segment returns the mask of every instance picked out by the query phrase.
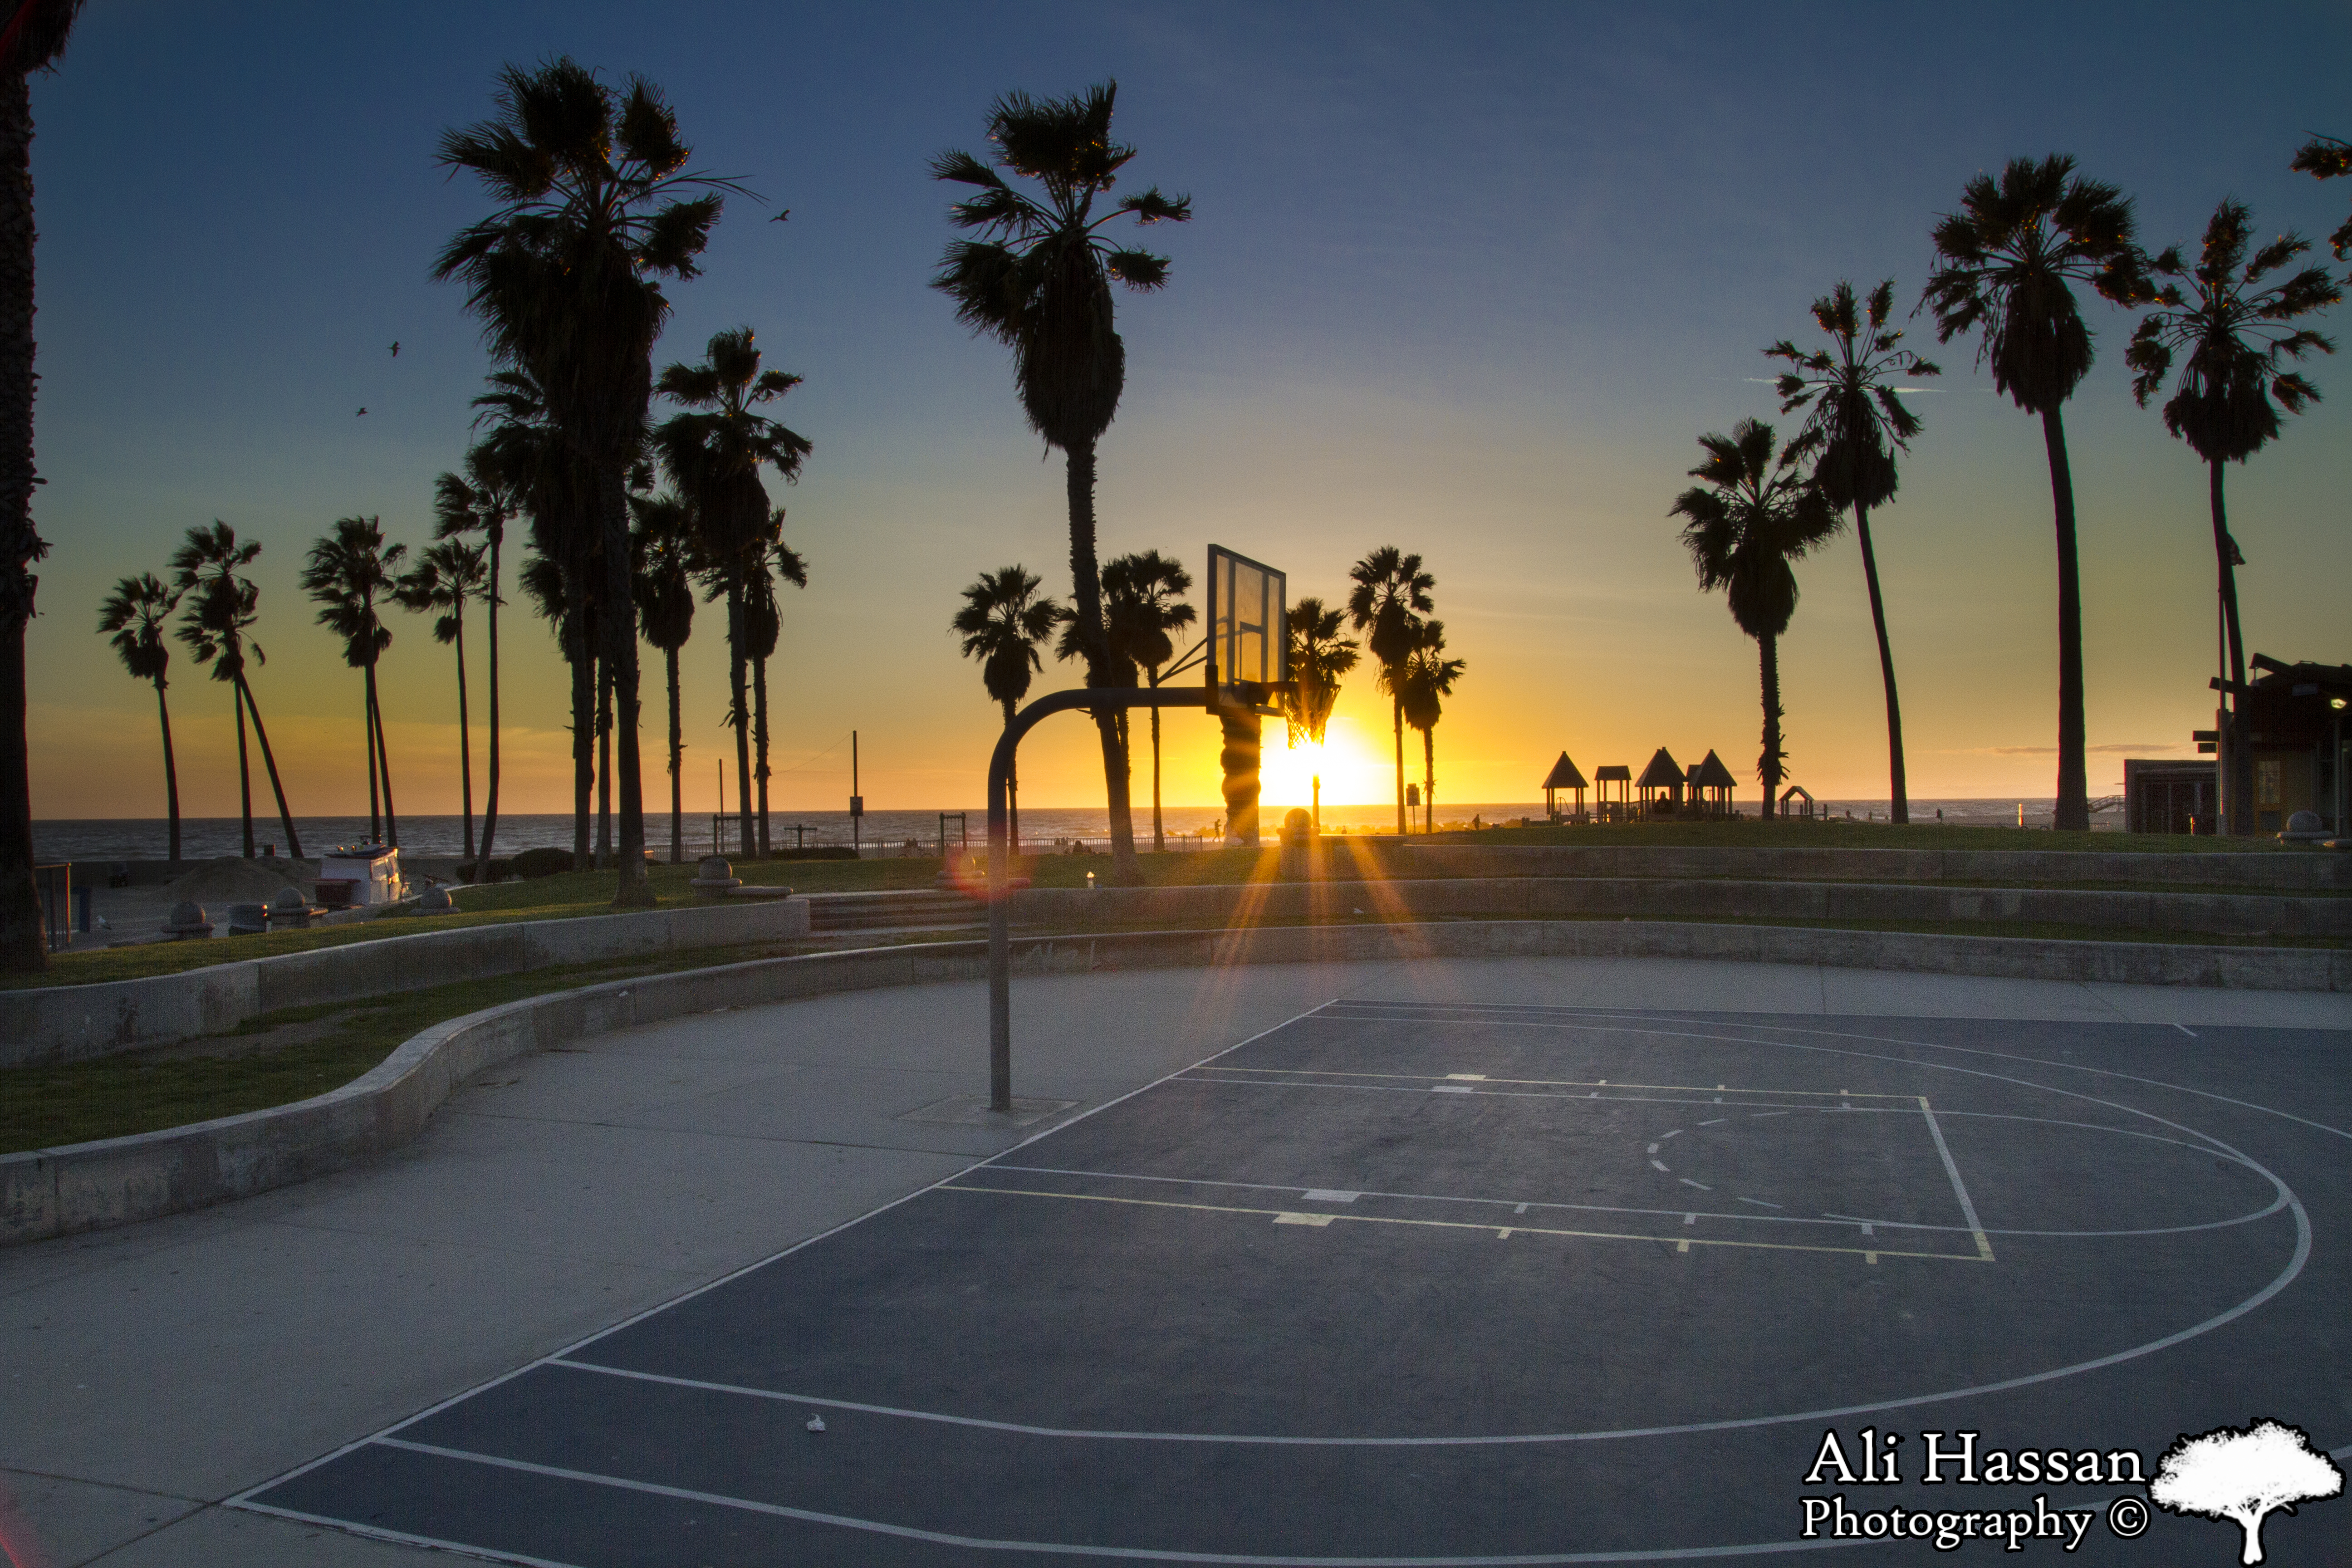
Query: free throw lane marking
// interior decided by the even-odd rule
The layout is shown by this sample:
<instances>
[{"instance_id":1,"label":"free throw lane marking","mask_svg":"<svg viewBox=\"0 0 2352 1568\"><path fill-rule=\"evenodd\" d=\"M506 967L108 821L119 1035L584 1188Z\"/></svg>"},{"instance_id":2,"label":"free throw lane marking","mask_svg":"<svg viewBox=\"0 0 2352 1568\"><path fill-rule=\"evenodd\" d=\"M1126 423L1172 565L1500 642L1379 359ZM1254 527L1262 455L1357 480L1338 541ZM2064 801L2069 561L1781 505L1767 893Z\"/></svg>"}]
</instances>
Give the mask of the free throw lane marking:
<instances>
[{"instance_id":1,"label":"free throw lane marking","mask_svg":"<svg viewBox=\"0 0 2352 1568\"><path fill-rule=\"evenodd\" d=\"M1335 1224L1386 1226L1439 1230L1492 1231L1496 1226L1469 1222L1354 1214L1318 1214L1098 1194L1064 1193L986 1185L968 1185L951 1180L935 1186L934 1191L1103 1204L1205 1213L1269 1217L1277 1224L1326 1227ZM1697 1245L1739 1248L1853 1255L1856 1247L1813 1244L1700 1238ZM1522 1234L1579 1239L1643 1241L1662 1239L1655 1235L1551 1227L1519 1226L1511 1228ZM1964 1253L1889 1252L1891 1256L1969 1263L1988 1260Z\"/></svg>"},{"instance_id":2,"label":"free throw lane marking","mask_svg":"<svg viewBox=\"0 0 2352 1568\"><path fill-rule=\"evenodd\" d=\"M1989 1262L1994 1259L1989 1240L1927 1097L1918 1097L1919 1108L1948 1175L1968 1227L1972 1235L1981 1258Z\"/></svg>"}]
</instances>

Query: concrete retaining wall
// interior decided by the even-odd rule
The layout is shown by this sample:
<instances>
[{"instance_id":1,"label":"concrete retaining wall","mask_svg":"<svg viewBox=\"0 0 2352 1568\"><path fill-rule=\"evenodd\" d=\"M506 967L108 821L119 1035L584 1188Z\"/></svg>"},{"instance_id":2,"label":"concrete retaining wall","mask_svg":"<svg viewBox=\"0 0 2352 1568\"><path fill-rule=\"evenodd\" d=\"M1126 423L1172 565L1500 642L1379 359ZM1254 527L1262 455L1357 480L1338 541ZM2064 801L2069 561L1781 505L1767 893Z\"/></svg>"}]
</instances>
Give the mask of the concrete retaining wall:
<instances>
[{"instance_id":1,"label":"concrete retaining wall","mask_svg":"<svg viewBox=\"0 0 2352 1568\"><path fill-rule=\"evenodd\" d=\"M601 960L805 936L810 926L806 900L784 900L434 930L300 952L233 962L182 973L95 984L0 992L0 1068L92 1058L226 1031L253 1016L279 1009L398 993L415 988Z\"/></svg>"},{"instance_id":2,"label":"concrete retaining wall","mask_svg":"<svg viewBox=\"0 0 2352 1568\"><path fill-rule=\"evenodd\" d=\"M2297 891L2352 891L2352 855L2315 850L2271 849L2202 853L1811 847L1691 847L1659 846L1498 846L1385 839L1379 844L1402 875L1695 878L1890 881L2114 882Z\"/></svg>"},{"instance_id":3,"label":"concrete retaining wall","mask_svg":"<svg viewBox=\"0 0 2352 1568\"><path fill-rule=\"evenodd\" d=\"M1361 912L1383 918L1604 916L1935 921L1999 921L2229 935L2352 938L2352 899L2200 892L2179 893L2065 889L1962 889L1867 883L1638 877L1489 877L1470 879L1409 877L1388 881L1229 884L1171 888L1030 889L1013 894L1013 919L1028 926L1142 925L1166 921L1336 921Z\"/></svg>"},{"instance_id":4,"label":"concrete retaining wall","mask_svg":"<svg viewBox=\"0 0 2352 1568\"><path fill-rule=\"evenodd\" d=\"M0 1246L123 1224L263 1192L375 1158L415 1136L448 1093L473 1073L533 1049L687 1014L858 990L984 975L986 942L958 942L782 958L627 980L509 1004L436 1026L403 1044L383 1064L345 1087L305 1101L158 1132L0 1157ZM2352 951L2196 947L1651 922L1485 921L1424 924L1304 926L1019 939L1015 968L1030 973L1265 963L1497 956L1633 956L1707 959L2031 978L2284 990L2352 991ZM974 1081L984 1071L984 1033L974 1013Z\"/></svg>"}]
</instances>

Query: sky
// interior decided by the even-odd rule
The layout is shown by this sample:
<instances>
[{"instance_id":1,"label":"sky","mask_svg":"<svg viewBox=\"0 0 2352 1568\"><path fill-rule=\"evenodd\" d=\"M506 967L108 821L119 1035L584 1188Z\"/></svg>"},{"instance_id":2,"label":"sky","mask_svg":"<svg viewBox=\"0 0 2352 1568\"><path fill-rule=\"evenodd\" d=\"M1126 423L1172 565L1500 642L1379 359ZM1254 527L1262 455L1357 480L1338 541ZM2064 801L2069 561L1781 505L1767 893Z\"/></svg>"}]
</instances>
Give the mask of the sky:
<instances>
[{"instance_id":1,"label":"sky","mask_svg":"<svg viewBox=\"0 0 2352 1568\"><path fill-rule=\"evenodd\" d=\"M951 231L928 159L948 147L982 151L989 103L1009 89L1059 95L1114 78L1129 180L1192 195L1195 219L1145 237L1174 263L1164 291L1118 300L1128 386L1099 457L1102 554L1155 547L1200 568L1212 542L1285 568L1291 597L1344 598L1349 563L1382 543L1422 553L1464 678L1435 733L1439 802L1528 802L1563 748L1584 768L1719 751L1752 806L1759 717L1756 647L1696 582L1668 511L1706 432L1779 415L1765 344L1815 335L1809 305L1843 278L1917 301L1934 222L1977 174L2058 150L2133 196L2147 244L2192 243L2224 195L2250 204L2259 233L2333 231L2352 192L2287 169L2312 132L2352 135L2352 10L2337 3L2236 7L2225 29L2191 5L183 5L99 0L54 74L35 79L41 585L29 646L34 813L42 818L162 816L156 704L91 629L115 578L163 564L186 529L219 519L262 544L259 701L298 816L365 811L361 682L296 586L302 552L341 516L370 514L412 546L430 541L434 477L461 462L488 359L459 289L427 277L436 249L488 203L434 161L440 133L487 117L499 68L567 53L616 81L642 72L671 99L698 169L741 179L696 280L677 285L656 365L698 358L713 331L748 324L772 365L805 377L776 413L815 448L798 484L772 486L811 581L790 595L772 682L779 809L840 809L854 728L870 809L976 808L1001 715L946 628L965 583L1016 561L1068 592L1062 463L1023 424L1005 350L969 335L927 281ZM1967 340L1938 347L1925 314L1906 341L1938 363L1895 502L1873 515L1916 796L2048 796L2053 790L2056 640L2052 504L2039 423L1996 395ZM2119 793L2122 756L2182 757L2212 714L2212 560L2203 466L2129 395L2126 315L2091 300L2099 362L2065 412L2081 526L2092 794ZM2341 567L2352 476L2352 355L2311 372L2326 398L2228 480L2249 652L2347 661ZM1850 534L1807 561L1780 663L1792 778L1824 798L1887 794L1883 700L1858 551ZM458 809L456 670L423 617L398 616L380 675L403 812ZM565 679L552 639L509 589L505 810L569 809ZM236 812L229 695L179 655L169 695L185 813ZM1389 799L1389 711L1362 674L1343 690L1321 768L1327 803ZM722 616L706 607L685 654L688 810L713 808L726 682ZM1092 727L1066 718L1024 745L1024 804L1083 806L1104 798ZM1215 725L1182 713L1167 725L1166 798L1218 800ZM1268 724L1268 805L1300 803L1304 772ZM648 805L663 800L659 682L646 685ZM1077 680L1050 660L1037 693Z\"/></svg>"}]
</instances>

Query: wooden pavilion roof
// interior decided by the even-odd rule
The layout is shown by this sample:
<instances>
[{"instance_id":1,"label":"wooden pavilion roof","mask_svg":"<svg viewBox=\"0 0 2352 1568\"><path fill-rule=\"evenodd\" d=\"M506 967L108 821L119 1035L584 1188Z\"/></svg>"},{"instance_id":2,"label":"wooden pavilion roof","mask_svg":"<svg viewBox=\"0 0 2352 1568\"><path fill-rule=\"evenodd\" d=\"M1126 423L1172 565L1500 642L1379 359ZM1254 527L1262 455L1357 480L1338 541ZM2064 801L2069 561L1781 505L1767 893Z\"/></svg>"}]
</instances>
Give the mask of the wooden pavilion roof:
<instances>
[{"instance_id":1,"label":"wooden pavilion roof","mask_svg":"<svg viewBox=\"0 0 2352 1568\"><path fill-rule=\"evenodd\" d=\"M1564 750L1540 786L1547 790L1571 789L1584 789L1589 787L1588 781L1572 762Z\"/></svg>"},{"instance_id":2,"label":"wooden pavilion roof","mask_svg":"<svg viewBox=\"0 0 2352 1568\"><path fill-rule=\"evenodd\" d=\"M1635 783L1637 788L1675 788L1685 784L1685 772L1663 745L1657 751Z\"/></svg>"},{"instance_id":3,"label":"wooden pavilion roof","mask_svg":"<svg viewBox=\"0 0 2352 1568\"><path fill-rule=\"evenodd\" d=\"M1599 782L1632 782L1632 773L1629 766L1622 764L1603 765L1596 770L1595 779Z\"/></svg>"},{"instance_id":4,"label":"wooden pavilion roof","mask_svg":"<svg viewBox=\"0 0 2352 1568\"><path fill-rule=\"evenodd\" d=\"M1691 782L1696 787L1705 788L1737 789L1737 780L1712 748L1704 759L1692 772Z\"/></svg>"}]
</instances>

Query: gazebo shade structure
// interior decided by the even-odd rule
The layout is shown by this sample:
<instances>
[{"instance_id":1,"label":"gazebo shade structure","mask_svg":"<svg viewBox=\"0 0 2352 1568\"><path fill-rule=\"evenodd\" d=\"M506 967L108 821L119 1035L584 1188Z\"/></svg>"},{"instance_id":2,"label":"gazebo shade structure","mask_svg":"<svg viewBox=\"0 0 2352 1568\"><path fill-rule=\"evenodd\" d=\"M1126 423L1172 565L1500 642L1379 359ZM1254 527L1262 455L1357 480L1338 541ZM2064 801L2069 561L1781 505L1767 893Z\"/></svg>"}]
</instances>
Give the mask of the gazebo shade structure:
<instances>
[{"instance_id":1,"label":"gazebo shade structure","mask_svg":"<svg viewBox=\"0 0 2352 1568\"><path fill-rule=\"evenodd\" d=\"M1580 822L1586 816L1584 795L1589 785L1585 777L1563 751L1541 786L1546 793L1548 816L1551 821L1559 821L1561 816L1556 801L1556 791L1573 790L1576 796L1574 817Z\"/></svg>"},{"instance_id":2,"label":"gazebo shade structure","mask_svg":"<svg viewBox=\"0 0 2352 1568\"><path fill-rule=\"evenodd\" d=\"M1711 817L1728 818L1733 815L1732 799L1737 781L1712 748L1701 763L1691 769L1688 777L1692 809Z\"/></svg>"},{"instance_id":3,"label":"gazebo shade structure","mask_svg":"<svg viewBox=\"0 0 2352 1568\"><path fill-rule=\"evenodd\" d=\"M1679 808L1685 780L1684 770L1663 745L1657 751L1634 784L1644 816L1672 815Z\"/></svg>"},{"instance_id":4,"label":"gazebo shade structure","mask_svg":"<svg viewBox=\"0 0 2352 1568\"><path fill-rule=\"evenodd\" d=\"M1595 773L1595 815L1602 822L1622 822L1632 819L1631 793L1633 774L1629 766L1621 764L1601 766Z\"/></svg>"}]
</instances>

